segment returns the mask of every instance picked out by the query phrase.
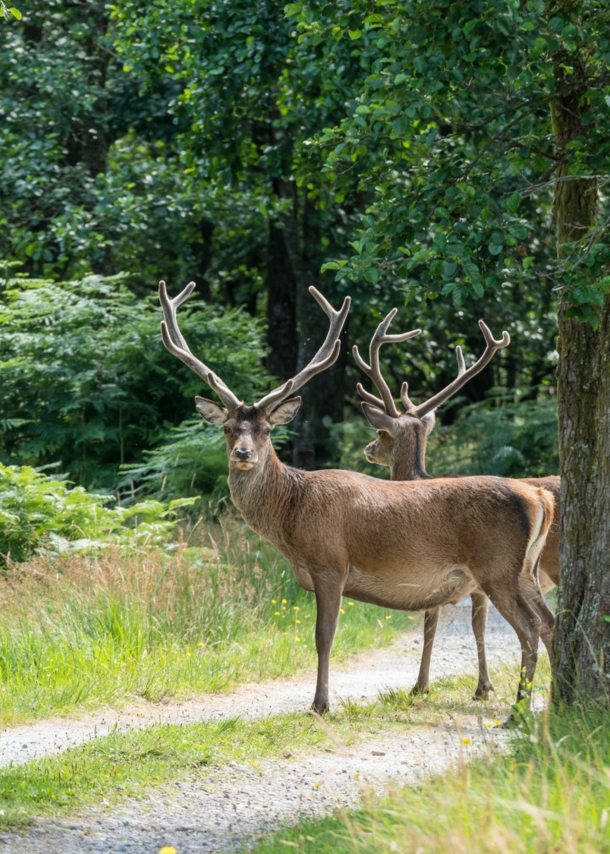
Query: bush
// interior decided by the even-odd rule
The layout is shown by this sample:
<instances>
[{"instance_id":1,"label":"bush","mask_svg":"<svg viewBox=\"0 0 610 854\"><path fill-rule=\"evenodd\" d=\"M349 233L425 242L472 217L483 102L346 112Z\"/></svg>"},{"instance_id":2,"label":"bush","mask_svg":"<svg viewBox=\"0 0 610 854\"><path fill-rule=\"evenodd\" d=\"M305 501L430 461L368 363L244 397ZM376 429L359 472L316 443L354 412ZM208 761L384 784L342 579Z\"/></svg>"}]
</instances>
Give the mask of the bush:
<instances>
[{"instance_id":1,"label":"bush","mask_svg":"<svg viewBox=\"0 0 610 854\"><path fill-rule=\"evenodd\" d=\"M23 278L0 279L0 376L3 415L0 421L0 460L6 464L42 466L56 463L75 483L99 490L114 491L119 483L119 466L138 464L146 450L163 444L174 428L193 414L193 395L207 392L203 382L164 348L159 331L161 313L156 295L138 299L126 286L124 277L105 278L91 276L79 281L60 284ZM265 354L262 325L240 310L221 311L193 297L181 311L181 327L194 352L201 354L212 370L217 370L236 393L248 400L263 388L262 358ZM199 433L200 452L206 456L205 443L213 434Z\"/></svg>"},{"instance_id":2,"label":"bush","mask_svg":"<svg viewBox=\"0 0 610 854\"><path fill-rule=\"evenodd\" d=\"M49 478L30 467L5 466L0 463L0 564L24 560L38 550L60 553L69 550L97 549L113 545L127 545L131 547L141 544L162 545L175 527L176 509L192 503L192 499L182 499L165 504L150 500L133 504L129 507L108 506L109 497L89 493L81 487L71 488L67 481Z\"/></svg>"},{"instance_id":3,"label":"bush","mask_svg":"<svg viewBox=\"0 0 610 854\"><path fill-rule=\"evenodd\" d=\"M547 396L534 400L522 400L515 403L500 392L485 401L462 409L456 421L447 427L438 427L432 432L428 445L428 472L437 476L447 473L458 475L486 474L507 477L533 477L557 474L559 468L556 399Z\"/></svg>"}]
</instances>

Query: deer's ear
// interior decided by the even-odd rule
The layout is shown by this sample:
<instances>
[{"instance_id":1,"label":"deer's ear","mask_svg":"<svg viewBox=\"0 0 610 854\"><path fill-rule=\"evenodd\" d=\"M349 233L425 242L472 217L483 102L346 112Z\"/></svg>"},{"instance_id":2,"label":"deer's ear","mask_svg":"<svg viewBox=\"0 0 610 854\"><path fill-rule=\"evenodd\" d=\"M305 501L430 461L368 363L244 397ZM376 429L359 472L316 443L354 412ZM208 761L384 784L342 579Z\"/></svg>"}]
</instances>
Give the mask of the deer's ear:
<instances>
[{"instance_id":1,"label":"deer's ear","mask_svg":"<svg viewBox=\"0 0 610 854\"><path fill-rule=\"evenodd\" d=\"M197 396L195 399L196 408L205 420L213 424L224 424L227 420L229 415L226 409L222 408L217 404L210 400Z\"/></svg>"},{"instance_id":2,"label":"deer's ear","mask_svg":"<svg viewBox=\"0 0 610 854\"><path fill-rule=\"evenodd\" d=\"M269 422L273 425L286 424L292 421L296 415L300 407L302 398L298 396L282 403L268 415Z\"/></svg>"},{"instance_id":3,"label":"deer's ear","mask_svg":"<svg viewBox=\"0 0 610 854\"><path fill-rule=\"evenodd\" d=\"M432 410L431 412L423 416L421 420L423 422L427 436L434 429L436 417L435 416L435 410Z\"/></svg>"},{"instance_id":4,"label":"deer's ear","mask_svg":"<svg viewBox=\"0 0 610 854\"><path fill-rule=\"evenodd\" d=\"M361 403L364 414L371 426L378 430L384 430L394 437L396 433L394 419L381 410L374 406L365 402Z\"/></svg>"}]
</instances>

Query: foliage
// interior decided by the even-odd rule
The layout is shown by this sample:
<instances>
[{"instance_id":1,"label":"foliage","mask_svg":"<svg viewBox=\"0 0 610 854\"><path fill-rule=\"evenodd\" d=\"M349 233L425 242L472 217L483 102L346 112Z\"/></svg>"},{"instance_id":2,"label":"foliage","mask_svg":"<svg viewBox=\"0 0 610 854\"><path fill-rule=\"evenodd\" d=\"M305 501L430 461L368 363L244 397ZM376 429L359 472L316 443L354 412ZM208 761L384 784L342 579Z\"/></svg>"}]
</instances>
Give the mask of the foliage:
<instances>
[{"instance_id":1,"label":"foliage","mask_svg":"<svg viewBox=\"0 0 610 854\"><path fill-rule=\"evenodd\" d=\"M28 467L5 466L0 463L0 564L24 561L36 551L58 554L67 551L100 549L120 544L132 548L142 545L163 545L175 527L178 508L190 505L193 500L182 498L166 504L151 500L135 503L128 507L108 506L109 497L88 493L81 487L71 488L65 480L53 479Z\"/></svg>"},{"instance_id":2,"label":"foliage","mask_svg":"<svg viewBox=\"0 0 610 854\"><path fill-rule=\"evenodd\" d=\"M0 454L5 462L23 462L38 466L57 462L73 481L95 488L116 488L119 466L141 460L143 450L160 443L174 424L178 425L193 412L193 396L202 391L200 379L164 349L159 332L160 312L156 298L138 299L125 285L124 279L93 277L63 284L22 278L0 280L0 375L2 383L3 418L0 424ZM264 383L260 365L264 352L260 325L238 310L221 312L193 297L181 313L181 326L194 352L204 353L207 365L219 371L236 392L249 400ZM205 454L205 432L200 452ZM217 441L211 438L212 453Z\"/></svg>"},{"instance_id":3,"label":"foliage","mask_svg":"<svg viewBox=\"0 0 610 854\"><path fill-rule=\"evenodd\" d=\"M535 399L513 402L499 391L487 401L464 407L455 422L449 426L436 428L428 442L427 471L436 476L446 473L461 475L485 474L506 477L540 477L558 473L557 420L556 401L552 398L539 397Z\"/></svg>"},{"instance_id":4,"label":"foliage","mask_svg":"<svg viewBox=\"0 0 610 854\"><path fill-rule=\"evenodd\" d=\"M610 282L603 274L610 257L607 235L607 201L598 227L574 240L557 263L550 228L550 207L554 182L592 176L602 188L609 177L610 13L607 4L589 0L557 6L536 0L522 3L487 0L456 4L446 0L410 0L380 4L342 0L339 4L295 3L287 8L298 24L301 40L317 46L325 57L334 57L337 43L348 41L370 73L359 94L348 103L344 120L317 137L319 146L329 150L325 166L333 176L358 167L364 188L374 188L375 200L368 208L351 259L327 263L341 279L377 281L385 269L405 280L408 293L422 288L429 296L450 295L459 307L469 298L480 299L486 289L497 290L507 278L532 283L537 276L550 288L560 288L578 316L595 322L596 311ZM587 136L570 141L565 151L554 148L551 111L559 86L586 105ZM563 81L555 77L558 62L566 69ZM575 65L586 61L583 83Z\"/></svg>"}]
</instances>

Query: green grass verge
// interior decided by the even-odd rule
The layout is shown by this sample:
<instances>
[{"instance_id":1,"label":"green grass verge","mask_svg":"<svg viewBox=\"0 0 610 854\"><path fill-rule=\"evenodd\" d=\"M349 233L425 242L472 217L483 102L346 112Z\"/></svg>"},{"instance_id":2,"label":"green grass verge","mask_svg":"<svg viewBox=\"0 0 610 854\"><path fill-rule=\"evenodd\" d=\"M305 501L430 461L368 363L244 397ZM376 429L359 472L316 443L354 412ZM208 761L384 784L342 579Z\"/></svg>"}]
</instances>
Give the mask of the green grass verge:
<instances>
[{"instance_id":1,"label":"green grass verge","mask_svg":"<svg viewBox=\"0 0 610 854\"><path fill-rule=\"evenodd\" d=\"M228 689L241 682L280 678L315 665L314 635L315 599L299 587L287 562L270 546L237 521L227 517L223 524L199 524L200 546L179 546L173 554L145 549L127 555L110 550L94 559L70 554L60 559L42 558L14 567L0 578L0 726L107 704L120 705L136 697L154 701ZM408 615L345 601L333 653L336 662L365 647L385 645L410 623Z\"/></svg>"},{"instance_id":2,"label":"green grass verge","mask_svg":"<svg viewBox=\"0 0 610 854\"><path fill-rule=\"evenodd\" d=\"M187 725L156 725L147 729L114 734L69 750L64 753L20 766L0 769L0 826L17 826L29 823L34 816L69 814L88 804L103 804L112 807L125 797L142 795L147 788L186 776L205 777L210 770L234 761L250 764L266 759L277 759L287 751L298 761L299 756L313 750L352 744L365 735L387 734L391 729L407 732L414 726L445 725L452 727L484 715L486 723L492 724L494 716L506 713L510 704L499 701L494 707L472 701L473 678L459 678L434 684L428 697L411 697L399 691L381 693L375 701L347 702L337 707L321 722L315 717L298 713L253 721L233 720L228 722ZM493 674L502 695L514 680L514 672L504 667Z\"/></svg>"},{"instance_id":3,"label":"green grass verge","mask_svg":"<svg viewBox=\"0 0 610 854\"><path fill-rule=\"evenodd\" d=\"M156 725L146 729L111 735L67 751L60 755L0 770L0 826L17 826L29 823L33 816L66 814L93 802L111 806L123 798L141 795L146 788L185 776L205 775L210 767L218 767L233 761L252 763L269 756L279 756L285 748L291 751L327 743L327 735L312 716L292 714L251 722L235 719L221 722L186 725Z\"/></svg>"},{"instance_id":4,"label":"green grass verge","mask_svg":"<svg viewBox=\"0 0 610 854\"><path fill-rule=\"evenodd\" d=\"M568 710L535 720L528 732L516 735L510 756L492 755L448 775L424 782L415 788L393 790L382 800L371 797L362 809L337 813L320 821L309 821L282 831L259 843L252 854L283 854L291 848L310 854L445 854L449 851L472 854L606 854L610 851L610 716L607 711Z\"/></svg>"}]
</instances>

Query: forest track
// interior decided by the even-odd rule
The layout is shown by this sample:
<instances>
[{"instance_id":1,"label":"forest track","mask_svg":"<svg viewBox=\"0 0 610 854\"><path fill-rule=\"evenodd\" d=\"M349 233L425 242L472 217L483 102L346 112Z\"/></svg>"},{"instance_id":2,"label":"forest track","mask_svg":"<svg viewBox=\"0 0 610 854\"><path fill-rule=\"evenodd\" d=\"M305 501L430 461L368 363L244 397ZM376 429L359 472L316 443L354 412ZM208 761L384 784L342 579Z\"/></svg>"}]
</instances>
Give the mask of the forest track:
<instances>
[{"instance_id":1,"label":"forest track","mask_svg":"<svg viewBox=\"0 0 610 854\"><path fill-rule=\"evenodd\" d=\"M332 751L320 749L304 757L266 761L256 770L235 763L155 788L141 798L128 799L111 812L99 805L64 820L41 819L23 834L0 832L0 850L22 854L88 854L96 851L156 854L163 845L171 845L181 854L206 854L213 851L228 851L244 846L270 829L358 802L366 788L380 790L391 781L407 784L438 773L480 751L506 742L506 730L484 728L474 715L442 725L410 727L405 731L377 736L366 735L353 746L338 745ZM308 708L313 695L314 673L292 679L244 686L230 693L159 706L145 704L73 720L53 720L8 730L0 735L1 764L47 755L112 731L163 723L186 723L239 716L257 718ZM416 679L421 648L421 630L403 634L391 647L355 657L346 668L331 668L332 701L372 699L386 688L410 688ZM476 656L467 604L444 610L433 657L431 675L433 679L475 671ZM492 608L487 636L490 664L517 661L519 648L513 631ZM481 706L482 715L491 713Z\"/></svg>"}]
</instances>

